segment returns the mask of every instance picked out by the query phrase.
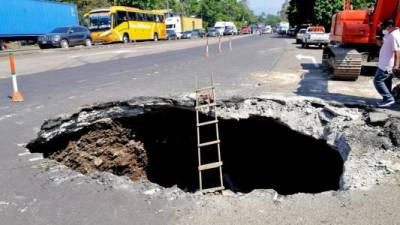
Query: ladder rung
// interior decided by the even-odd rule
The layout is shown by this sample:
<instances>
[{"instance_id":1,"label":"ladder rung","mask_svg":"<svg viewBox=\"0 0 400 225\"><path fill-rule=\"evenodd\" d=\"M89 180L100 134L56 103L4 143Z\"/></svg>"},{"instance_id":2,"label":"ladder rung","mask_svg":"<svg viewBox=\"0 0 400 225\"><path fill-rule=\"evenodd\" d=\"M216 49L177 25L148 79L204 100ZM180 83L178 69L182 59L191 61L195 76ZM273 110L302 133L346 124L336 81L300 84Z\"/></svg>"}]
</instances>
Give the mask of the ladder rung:
<instances>
[{"instance_id":1,"label":"ladder rung","mask_svg":"<svg viewBox=\"0 0 400 225\"><path fill-rule=\"evenodd\" d=\"M201 88L196 90L196 92L202 92L202 91L215 89L215 87L213 86L209 86L207 87Z\"/></svg>"},{"instance_id":2,"label":"ladder rung","mask_svg":"<svg viewBox=\"0 0 400 225\"><path fill-rule=\"evenodd\" d=\"M214 162L216 163L211 163L202 165L198 167L198 170L202 171L205 170L216 168L217 168L223 165L223 163L221 162Z\"/></svg>"},{"instance_id":3,"label":"ladder rung","mask_svg":"<svg viewBox=\"0 0 400 225\"><path fill-rule=\"evenodd\" d=\"M200 123L198 123L197 126L203 126L207 125L214 124L218 123L218 120L215 120L206 122Z\"/></svg>"},{"instance_id":4,"label":"ladder rung","mask_svg":"<svg viewBox=\"0 0 400 225\"><path fill-rule=\"evenodd\" d=\"M222 190L223 190L226 188L223 186L219 187L217 187L205 189L201 190L201 192L206 193L210 193Z\"/></svg>"},{"instance_id":5,"label":"ladder rung","mask_svg":"<svg viewBox=\"0 0 400 225\"><path fill-rule=\"evenodd\" d=\"M217 106L217 103L210 103L212 104L208 104L200 105L196 106L196 109L200 109L210 107Z\"/></svg>"},{"instance_id":6,"label":"ladder rung","mask_svg":"<svg viewBox=\"0 0 400 225\"><path fill-rule=\"evenodd\" d=\"M212 141L199 144L198 147L203 147L211 145L218 144L220 143L220 140L215 140L217 141Z\"/></svg>"}]
</instances>

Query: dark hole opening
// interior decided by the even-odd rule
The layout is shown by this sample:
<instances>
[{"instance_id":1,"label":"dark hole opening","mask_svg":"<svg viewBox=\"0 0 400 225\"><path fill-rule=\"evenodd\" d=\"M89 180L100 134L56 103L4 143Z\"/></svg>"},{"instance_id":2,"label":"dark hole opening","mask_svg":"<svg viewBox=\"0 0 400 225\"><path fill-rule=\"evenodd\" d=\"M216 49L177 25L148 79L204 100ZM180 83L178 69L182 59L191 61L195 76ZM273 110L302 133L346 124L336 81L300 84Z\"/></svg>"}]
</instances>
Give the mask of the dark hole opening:
<instances>
[{"instance_id":1,"label":"dark hole opening","mask_svg":"<svg viewBox=\"0 0 400 225\"><path fill-rule=\"evenodd\" d=\"M317 193L330 190L338 190L344 163L339 153L322 140L318 140L292 130L274 119L258 116L253 116L247 119L239 120L232 120L220 119L219 128L223 166L224 182L225 187L237 192L247 193L255 189L274 189L280 194L286 195L297 193ZM177 186L185 191L194 192L199 188L198 175L198 165L195 117L195 112L185 109L162 107L156 107L143 114L135 117L115 119L115 122L131 130L131 137L142 142L147 153L148 163L146 170L147 176L150 181L165 187ZM76 140L88 130L72 135L60 137L44 145L29 145L30 151L43 152L47 155L66 146L69 140ZM218 186L218 171L210 170L203 174L203 182L205 187ZM215 140L215 124L201 128L201 142ZM201 150L203 164L217 160L217 152L215 148L211 147ZM208 116L202 115L201 120L211 120Z\"/></svg>"}]
</instances>

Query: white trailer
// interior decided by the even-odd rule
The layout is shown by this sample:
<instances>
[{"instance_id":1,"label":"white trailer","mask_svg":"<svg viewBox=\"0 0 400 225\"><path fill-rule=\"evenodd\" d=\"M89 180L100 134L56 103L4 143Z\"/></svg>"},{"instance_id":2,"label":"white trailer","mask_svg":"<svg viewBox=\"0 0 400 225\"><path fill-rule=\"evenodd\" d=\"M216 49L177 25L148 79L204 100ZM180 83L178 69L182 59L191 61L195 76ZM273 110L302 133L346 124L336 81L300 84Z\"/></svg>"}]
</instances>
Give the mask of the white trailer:
<instances>
[{"instance_id":1,"label":"white trailer","mask_svg":"<svg viewBox=\"0 0 400 225\"><path fill-rule=\"evenodd\" d=\"M186 17L177 15L166 18L166 29L169 30L173 30L177 34L177 38L181 38L183 33L187 31L191 31L195 29L203 29L203 22L201 18L190 17Z\"/></svg>"},{"instance_id":2,"label":"white trailer","mask_svg":"<svg viewBox=\"0 0 400 225\"><path fill-rule=\"evenodd\" d=\"M166 18L165 22L166 24L166 28L167 30L171 30L175 31L176 34L178 39L180 39L182 36L182 32L183 34L182 28L181 17L179 16L174 16Z\"/></svg>"}]
</instances>

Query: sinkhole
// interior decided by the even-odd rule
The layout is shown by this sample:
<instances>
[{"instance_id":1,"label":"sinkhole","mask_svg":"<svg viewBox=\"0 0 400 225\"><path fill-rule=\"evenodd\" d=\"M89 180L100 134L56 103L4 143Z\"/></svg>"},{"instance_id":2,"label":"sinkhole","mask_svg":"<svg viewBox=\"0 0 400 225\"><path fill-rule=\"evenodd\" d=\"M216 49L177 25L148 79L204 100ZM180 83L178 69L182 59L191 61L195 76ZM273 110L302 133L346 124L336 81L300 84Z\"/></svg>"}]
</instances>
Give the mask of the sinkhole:
<instances>
[{"instance_id":1,"label":"sinkhole","mask_svg":"<svg viewBox=\"0 0 400 225\"><path fill-rule=\"evenodd\" d=\"M164 187L170 187L176 185L183 190L194 193L199 187L198 178L198 164L195 113L192 109L188 108L164 106L158 106L137 115L116 117L109 121L98 121L74 132L61 133L46 142L32 141L27 147L33 152L42 152L46 158L54 159L71 168L83 173L88 173L94 170L105 171L118 175L129 176L132 180L147 179ZM276 119L254 115L240 120L219 118L219 129L221 144L221 152L223 164L224 186L235 192L248 193L255 189L273 189L283 195L299 193L316 193L339 189L344 162L339 153L325 142L303 134L293 130ZM204 188L218 186L218 169L203 173ZM202 164L217 161L217 152L215 146L201 150ZM202 127L200 132L201 142L205 142L215 140L215 125ZM202 121L212 120L210 116L202 113L200 117Z\"/></svg>"}]
</instances>

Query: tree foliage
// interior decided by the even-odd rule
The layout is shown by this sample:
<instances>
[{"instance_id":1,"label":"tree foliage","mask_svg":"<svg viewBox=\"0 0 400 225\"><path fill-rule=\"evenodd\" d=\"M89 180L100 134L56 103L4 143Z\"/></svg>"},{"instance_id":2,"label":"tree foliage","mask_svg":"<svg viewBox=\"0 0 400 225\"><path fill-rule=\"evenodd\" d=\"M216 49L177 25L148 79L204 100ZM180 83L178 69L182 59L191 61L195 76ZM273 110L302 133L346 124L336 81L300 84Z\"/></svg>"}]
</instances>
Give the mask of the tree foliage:
<instances>
[{"instance_id":1,"label":"tree foliage","mask_svg":"<svg viewBox=\"0 0 400 225\"><path fill-rule=\"evenodd\" d=\"M315 24L322 25L328 28L330 27L332 16L336 13L344 8L344 0L290 0L286 12L289 21L292 25L309 24ZM352 9L364 9L371 8L375 5L375 0L352 0Z\"/></svg>"},{"instance_id":2,"label":"tree foliage","mask_svg":"<svg viewBox=\"0 0 400 225\"><path fill-rule=\"evenodd\" d=\"M281 16L277 15L267 14L263 13L257 17L257 22L260 23L269 25L273 25L277 24L282 20Z\"/></svg>"},{"instance_id":3,"label":"tree foliage","mask_svg":"<svg viewBox=\"0 0 400 225\"><path fill-rule=\"evenodd\" d=\"M234 21L239 26L248 23L252 23L256 22L256 17L252 11L248 8L248 0L239 0L241 1L233 0L57 0L55 1L69 2L77 4L81 16L86 13L95 8L111 6L112 5L119 5L135 7L143 9L170 9L175 13L187 16L194 16L203 18L205 26L212 26L217 21Z\"/></svg>"}]
</instances>

